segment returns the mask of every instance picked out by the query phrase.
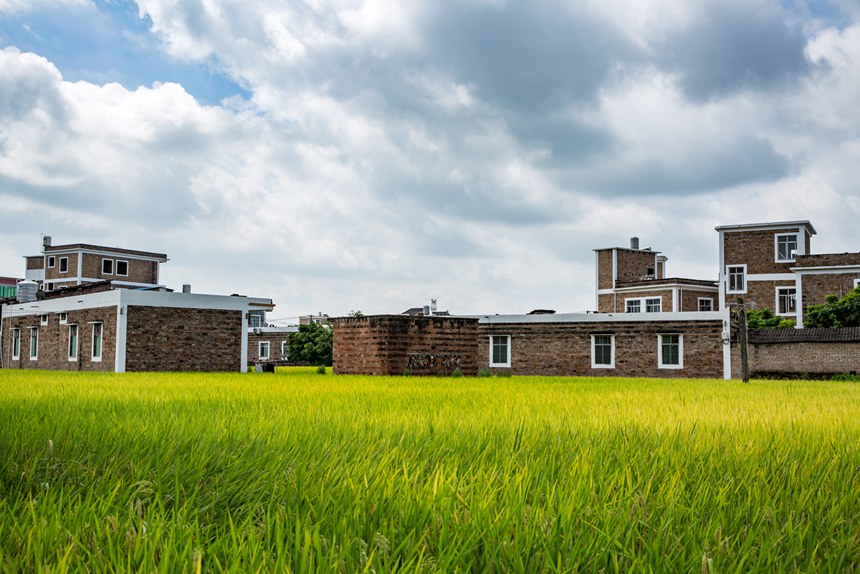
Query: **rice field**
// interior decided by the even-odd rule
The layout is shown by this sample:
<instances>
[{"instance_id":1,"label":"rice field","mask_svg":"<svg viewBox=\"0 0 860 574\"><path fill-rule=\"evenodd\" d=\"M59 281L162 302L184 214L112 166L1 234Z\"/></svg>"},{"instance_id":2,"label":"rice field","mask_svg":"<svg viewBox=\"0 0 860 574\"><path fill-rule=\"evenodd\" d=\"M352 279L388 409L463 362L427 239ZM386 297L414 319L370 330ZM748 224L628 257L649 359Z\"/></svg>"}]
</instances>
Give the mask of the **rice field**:
<instances>
[{"instance_id":1,"label":"rice field","mask_svg":"<svg viewBox=\"0 0 860 574\"><path fill-rule=\"evenodd\" d=\"M852 572L860 570L860 384L847 382L682 380L555 378L399 378L319 375L310 369L264 374L84 374L0 371L0 569L4 572L573 572Z\"/></svg>"}]
</instances>

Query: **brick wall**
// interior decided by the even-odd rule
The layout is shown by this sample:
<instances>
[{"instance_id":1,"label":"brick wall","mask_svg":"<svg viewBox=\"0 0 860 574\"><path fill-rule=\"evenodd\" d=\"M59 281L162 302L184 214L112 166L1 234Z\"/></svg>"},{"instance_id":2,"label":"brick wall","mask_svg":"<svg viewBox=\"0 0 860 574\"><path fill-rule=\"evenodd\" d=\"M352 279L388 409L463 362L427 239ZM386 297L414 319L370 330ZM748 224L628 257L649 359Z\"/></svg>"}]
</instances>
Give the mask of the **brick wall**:
<instances>
[{"instance_id":1,"label":"brick wall","mask_svg":"<svg viewBox=\"0 0 860 574\"><path fill-rule=\"evenodd\" d=\"M26 259L26 270L39 270L43 269L44 265L44 258L41 256L27 256Z\"/></svg>"},{"instance_id":2,"label":"brick wall","mask_svg":"<svg viewBox=\"0 0 860 574\"><path fill-rule=\"evenodd\" d=\"M338 374L402 375L408 368L413 375L434 375L440 373L449 374L458 367L464 375L476 375L478 370L477 351L478 330L477 319L433 316L427 317L419 316L386 315L382 316L350 317L332 319L333 331L333 371Z\"/></svg>"},{"instance_id":3,"label":"brick wall","mask_svg":"<svg viewBox=\"0 0 860 574\"><path fill-rule=\"evenodd\" d=\"M684 377L704 377L723 378L722 321L679 321L655 323L610 322L592 323L535 323L479 324L479 368L489 368L489 335L511 335L511 373L519 375L576 376ZM658 337L659 333L683 333L683 369L658 369ZM591 334L615 334L615 369L591 368Z\"/></svg>"},{"instance_id":4,"label":"brick wall","mask_svg":"<svg viewBox=\"0 0 860 574\"><path fill-rule=\"evenodd\" d=\"M3 365L7 368L36 369L79 371L113 371L115 367L116 307L100 308L68 311L66 324L60 324L60 317L58 313L49 313L47 326L40 325L40 315L9 318L5 317L3 321ZM94 322L101 322L103 326L102 347L102 361L92 361L92 339ZM68 355L69 345L69 327L72 323L78 325L78 357L76 361L69 361ZM12 329L16 327L21 329L21 352L19 360L12 361ZM32 361L29 357L31 327L39 327L38 360Z\"/></svg>"},{"instance_id":5,"label":"brick wall","mask_svg":"<svg viewBox=\"0 0 860 574\"><path fill-rule=\"evenodd\" d=\"M796 287L796 281L748 281L747 286L747 293L743 294L726 294L727 303L736 303L738 298L743 298L746 305L751 308L760 309L768 308L776 313L776 287Z\"/></svg>"},{"instance_id":6,"label":"brick wall","mask_svg":"<svg viewBox=\"0 0 860 574\"><path fill-rule=\"evenodd\" d=\"M804 342L799 343L749 344L749 351L750 376L785 375L800 375L805 373L823 376L849 373L860 374L860 342ZM732 378L741 378L741 366L739 346L735 342L732 346Z\"/></svg>"},{"instance_id":7,"label":"brick wall","mask_svg":"<svg viewBox=\"0 0 860 574\"><path fill-rule=\"evenodd\" d=\"M288 338L291 333L263 332L259 334L249 333L248 338L248 360L250 364L259 361L259 342L269 341L270 346L269 361L286 361L290 358L282 353L282 342L288 342Z\"/></svg>"},{"instance_id":8,"label":"brick wall","mask_svg":"<svg viewBox=\"0 0 860 574\"><path fill-rule=\"evenodd\" d=\"M803 298L803 304L804 310L808 305L820 304L824 303L826 296L831 294L836 295L841 298L854 288L854 281L860 278L860 273L840 273L838 274L805 274L802 276Z\"/></svg>"},{"instance_id":9,"label":"brick wall","mask_svg":"<svg viewBox=\"0 0 860 574\"><path fill-rule=\"evenodd\" d=\"M78 265L78 255L74 253L59 255L55 256L56 260L54 268L47 268L45 271L45 282L60 282L74 280L77 275ZM68 260L67 273L60 273L60 259L67 256Z\"/></svg>"},{"instance_id":10,"label":"brick wall","mask_svg":"<svg viewBox=\"0 0 860 574\"><path fill-rule=\"evenodd\" d=\"M734 265L747 264L747 274L782 273L790 273L790 267L794 266L794 263L776 263L775 258L775 234L798 233L797 229L788 229L757 231L728 232L724 233L724 256L726 265ZM809 251L807 234L807 254Z\"/></svg>"},{"instance_id":11,"label":"brick wall","mask_svg":"<svg viewBox=\"0 0 860 574\"><path fill-rule=\"evenodd\" d=\"M840 254L818 254L814 255L798 256L796 262L796 266L801 267L822 267L852 265L860 265L860 253L842 253Z\"/></svg>"},{"instance_id":12,"label":"brick wall","mask_svg":"<svg viewBox=\"0 0 860 574\"><path fill-rule=\"evenodd\" d=\"M598 289L609 289L614 288L613 279L613 264L612 249L605 249L597 251L597 273Z\"/></svg>"},{"instance_id":13,"label":"brick wall","mask_svg":"<svg viewBox=\"0 0 860 574\"><path fill-rule=\"evenodd\" d=\"M618 265L617 276L617 282L622 283L635 281L639 281L642 277L646 275L650 268L656 275L655 252L637 251L620 248L617 251L617 261Z\"/></svg>"},{"instance_id":14,"label":"brick wall","mask_svg":"<svg viewBox=\"0 0 860 574\"><path fill-rule=\"evenodd\" d=\"M719 306L719 293L712 291L700 291L693 289L682 288L679 296L681 308L677 311L686 312L695 312L699 311L698 302L698 298L707 298L712 300L712 310L717 310Z\"/></svg>"},{"instance_id":15,"label":"brick wall","mask_svg":"<svg viewBox=\"0 0 860 574\"><path fill-rule=\"evenodd\" d=\"M127 311L127 338L126 371L239 371L241 360L242 311L128 306Z\"/></svg>"},{"instance_id":16,"label":"brick wall","mask_svg":"<svg viewBox=\"0 0 860 574\"><path fill-rule=\"evenodd\" d=\"M155 262L136 260L124 255L107 255L84 253L82 261L82 276L91 279L95 279L132 282L137 283L156 284L157 266ZM126 261L128 265L128 276L117 275L116 261ZM103 259L109 259L113 261L113 274L103 274Z\"/></svg>"}]
</instances>

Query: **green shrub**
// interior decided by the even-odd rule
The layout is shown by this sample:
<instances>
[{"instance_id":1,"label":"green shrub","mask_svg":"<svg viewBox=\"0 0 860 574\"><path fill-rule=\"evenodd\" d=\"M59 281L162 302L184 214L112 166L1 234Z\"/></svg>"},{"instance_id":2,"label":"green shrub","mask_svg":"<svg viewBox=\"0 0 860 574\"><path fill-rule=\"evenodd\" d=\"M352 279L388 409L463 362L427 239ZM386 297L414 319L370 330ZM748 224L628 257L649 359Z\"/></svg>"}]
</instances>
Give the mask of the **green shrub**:
<instances>
[{"instance_id":1,"label":"green shrub","mask_svg":"<svg viewBox=\"0 0 860 574\"><path fill-rule=\"evenodd\" d=\"M481 378L491 377L492 376L492 372L488 369L482 369L478 372L477 376Z\"/></svg>"},{"instance_id":2,"label":"green shrub","mask_svg":"<svg viewBox=\"0 0 860 574\"><path fill-rule=\"evenodd\" d=\"M458 378L462 377L462 372L460 367L456 367L458 368L455 368L451 375L454 378Z\"/></svg>"},{"instance_id":3,"label":"green shrub","mask_svg":"<svg viewBox=\"0 0 860 574\"><path fill-rule=\"evenodd\" d=\"M321 375L325 375L326 373L326 367L323 365L319 365L316 370L316 373Z\"/></svg>"},{"instance_id":4,"label":"green shrub","mask_svg":"<svg viewBox=\"0 0 860 574\"><path fill-rule=\"evenodd\" d=\"M407 367L403 370L402 376L406 377L410 377L412 375L412 371L411 368Z\"/></svg>"}]
</instances>

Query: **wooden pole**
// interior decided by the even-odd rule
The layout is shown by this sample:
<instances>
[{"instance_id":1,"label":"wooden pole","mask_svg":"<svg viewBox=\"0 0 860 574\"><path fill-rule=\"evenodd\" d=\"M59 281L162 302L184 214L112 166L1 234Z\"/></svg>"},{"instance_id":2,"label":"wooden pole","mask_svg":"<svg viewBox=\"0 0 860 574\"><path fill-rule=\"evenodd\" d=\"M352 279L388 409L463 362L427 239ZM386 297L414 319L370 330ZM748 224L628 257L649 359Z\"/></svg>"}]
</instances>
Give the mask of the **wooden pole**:
<instances>
[{"instance_id":1,"label":"wooden pole","mask_svg":"<svg viewBox=\"0 0 860 574\"><path fill-rule=\"evenodd\" d=\"M737 309L739 320L739 342L741 359L742 379L744 383L749 383L749 367L748 344L748 332L747 319L744 302L742 298L738 298L738 305Z\"/></svg>"}]
</instances>

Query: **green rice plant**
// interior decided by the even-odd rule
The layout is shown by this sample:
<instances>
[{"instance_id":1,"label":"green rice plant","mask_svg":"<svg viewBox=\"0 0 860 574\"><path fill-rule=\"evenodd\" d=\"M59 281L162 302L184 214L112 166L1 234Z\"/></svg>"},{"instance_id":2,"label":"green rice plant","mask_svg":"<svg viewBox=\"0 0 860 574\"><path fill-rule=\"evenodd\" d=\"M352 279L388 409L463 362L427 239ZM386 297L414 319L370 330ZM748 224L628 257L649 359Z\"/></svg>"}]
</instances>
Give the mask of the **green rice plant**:
<instances>
[{"instance_id":1,"label":"green rice plant","mask_svg":"<svg viewBox=\"0 0 860 574\"><path fill-rule=\"evenodd\" d=\"M248 377L236 374L98 374L0 371L0 571L329 572L825 571L847 572L860 570L860 389L851 382L678 380L526 377L457 379L342 376L317 378L313 368L279 368L274 377Z\"/></svg>"}]
</instances>

